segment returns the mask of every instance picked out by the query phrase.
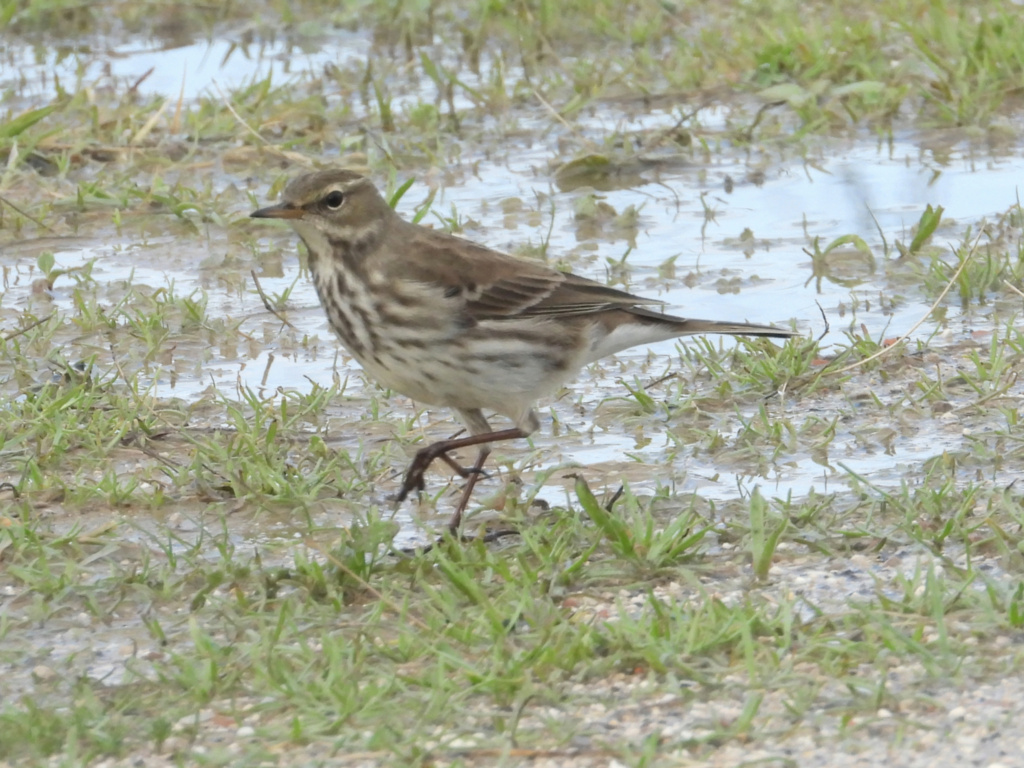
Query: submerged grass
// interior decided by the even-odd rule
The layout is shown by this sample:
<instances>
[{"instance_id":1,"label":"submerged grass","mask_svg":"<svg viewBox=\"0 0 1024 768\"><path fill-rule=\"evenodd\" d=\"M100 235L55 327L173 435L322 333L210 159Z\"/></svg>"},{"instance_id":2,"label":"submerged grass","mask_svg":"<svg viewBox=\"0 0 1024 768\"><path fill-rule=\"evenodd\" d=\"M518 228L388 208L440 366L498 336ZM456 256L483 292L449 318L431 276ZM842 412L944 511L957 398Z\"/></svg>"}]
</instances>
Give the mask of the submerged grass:
<instances>
[{"instance_id":1,"label":"submerged grass","mask_svg":"<svg viewBox=\"0 0 1024 768\"><path fill-rule=\"evenodd\" d=\"M575 154L602 157L619 173L637 159L670 151L698 152L723 141L752 147L863 127L886 136L898 125L978 127L996 141L1011 141L1024 58L1024 46L1015 34L1016 6L1007 2L946 3L916 0L857 10L836 2L723 3L701 9L646 0L628 4L590 0L579 3L414 3L300 4L221 5L217 11L199 4L140 18L139 5L120 1L98 8L78 3L7 3L2 13L14 40L47 44L146 31L172 44L212 36L215 29L249 24L239 38L237 57L279 41L290 57L323 44L331 30L356 29L373 39L370 58L345 60L283 82L257 78L228 94L202 94L192 103L139 93L140 82L104 83L123 98L105 99L86 81L60 84L51 104L30 104L13 88L5 95L7 119L0 128L0 148L8 158L6 178L22 163L59 176L86 160L110 162L131 153L135 167L158 173L230 148L231 164L253 159L241 149L270 143L286 153L293 145L345 152L375 144L405 163L444 163L457 155L459 138L515 132L524 105L548 105L559 122L573 129L568 141ZM594 133L577 121L587 109L626 103L677 109L679 120L674 129L628 135ZM158 199L180 214L193 209L208 216L207 205L139 189L148 204ZM77 205L125 202L126 190L108 190L79 189ZM728 110L727 130L710 129L701 113L709 107ZM607 55L591 56L596 39ZM89 64L89 52L72 53Z\"/></svg>"}]
</instances>

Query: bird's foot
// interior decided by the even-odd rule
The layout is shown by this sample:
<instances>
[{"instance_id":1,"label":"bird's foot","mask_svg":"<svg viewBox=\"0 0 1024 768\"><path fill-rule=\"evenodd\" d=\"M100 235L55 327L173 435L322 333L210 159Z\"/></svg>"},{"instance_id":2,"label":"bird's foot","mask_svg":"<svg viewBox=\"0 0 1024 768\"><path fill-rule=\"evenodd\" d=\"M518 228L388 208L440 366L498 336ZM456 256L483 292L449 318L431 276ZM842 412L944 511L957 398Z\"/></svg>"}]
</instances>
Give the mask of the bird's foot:
<instances>
[{"instance_id":1,"label":"bird's foot","mask_svg":"<svg viewBox=\"0 0 1024 768\"><path fill-rule=\"evenodd\" d=\"M448 449L442 442L426 446L418 451L406 472L402 485L395 497L396 502L403 502L412 491L422 492L425 488L425 473L434 460L441 459L464 480L473 476L487 476L486 472L480 466L466 467L462 466L448 455Z\"/></svg>"},{"instance_id":2,"label":"bird's foot","mask_svg":"<svg viewBox=\"0 0 1024 768\"><path fill-rule=\"evenodd\" d=\"M445 452L437 457L445 462L451 469L463 479L466 479L472 476L483 477L485 478L490 477L490 474L479 466L465 467L461 465Z\"/></svg>"}]
</instances>

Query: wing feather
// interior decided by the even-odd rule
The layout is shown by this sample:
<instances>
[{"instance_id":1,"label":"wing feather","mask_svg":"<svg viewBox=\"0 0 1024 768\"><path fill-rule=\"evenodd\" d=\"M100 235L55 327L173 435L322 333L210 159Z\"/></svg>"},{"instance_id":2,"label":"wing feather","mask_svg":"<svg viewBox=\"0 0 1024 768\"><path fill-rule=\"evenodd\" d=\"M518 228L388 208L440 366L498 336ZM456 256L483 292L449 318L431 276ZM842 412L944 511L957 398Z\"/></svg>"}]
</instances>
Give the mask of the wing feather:
<instances>
[{"instance_id":1,"label":"wing feather","mask_svg":"<svg viewBox=\"0 0 1024 768\"><path fill-rule=\"evenodd\" d=\"M570 273L565 273L543 264L512 256L445 233L411 225L400 228L399 237L383 252L394 255L386 266L389 279L411 280L435 286L448 298L462 298L464 311L473 320L520 317L567 316L591 314L614 308L627 309L642 306L662 305L660 301L640 297Z\"/></svg>"}]
</instances>

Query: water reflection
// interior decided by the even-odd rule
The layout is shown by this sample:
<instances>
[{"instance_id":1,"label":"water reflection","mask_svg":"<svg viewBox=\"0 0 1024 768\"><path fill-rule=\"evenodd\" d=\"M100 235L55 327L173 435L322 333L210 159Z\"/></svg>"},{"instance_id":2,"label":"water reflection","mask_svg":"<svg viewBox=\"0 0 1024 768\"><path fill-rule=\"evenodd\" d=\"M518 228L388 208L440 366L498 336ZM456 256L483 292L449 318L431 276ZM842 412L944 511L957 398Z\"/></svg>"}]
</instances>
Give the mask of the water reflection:
<instances>
[{"instance_id":1,"label":"water reflection","mask_svg":"<svg viewBox=\"0 0 1024 768\"><path fill-rule=\"evenodd\" d=\"M59 46L24 44L9 40L0 53L0 86L17 85L22 98L37 96L48 102L57 93L57 82L66 92L89 88L161 96L191 100L203 95L219 96L215 85L227 92L270 76L276 84L323 69L326 64L345 64L363 59L369 48L369 42L359 35L338 32L333 37L331 46L310 45L308 40L266 39L250 34L242 34L235 37L183 42L180 36L151 40L133 39L105 46L101 42Z\"/></svg>"}]
</instances>

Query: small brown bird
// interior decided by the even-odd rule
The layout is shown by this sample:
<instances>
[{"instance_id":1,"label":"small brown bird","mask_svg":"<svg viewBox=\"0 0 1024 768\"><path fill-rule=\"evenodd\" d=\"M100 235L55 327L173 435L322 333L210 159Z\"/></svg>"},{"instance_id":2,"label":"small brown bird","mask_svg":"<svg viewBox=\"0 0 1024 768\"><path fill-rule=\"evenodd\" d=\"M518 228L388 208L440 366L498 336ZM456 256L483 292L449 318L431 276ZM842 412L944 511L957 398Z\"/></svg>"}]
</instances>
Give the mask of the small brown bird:
<instances>
[{"instance_id":1,"label":"small brown bird","mask_svg":"<svg viewBox=\"0 0 1024 768\"><path fill-rule=\"evenodd\" d=\"M316 290L332 326L344 347L379 384L423 403L455 409L471 435L437 442L420 449L407 471L397 500L424 488L424 470L440 457L468 481L448 527L455 535L492 442L523 438L540 428L533 404L573 379L583 366L633 346L694 334L715 333L785 338L796 335L793 331L763 325L678 318L650 309L663 302L638 297L593 281L405 221L386 202L369 179L351 170L335 169L301 175L287 185L280 204L254 211L251 217L287 220L306 244ZM479 445L475 466L463 469L448 455L449 451ZM494 411L511 419L515 427L493 432L482 411Z\"/></svg>"}]
</instances>

